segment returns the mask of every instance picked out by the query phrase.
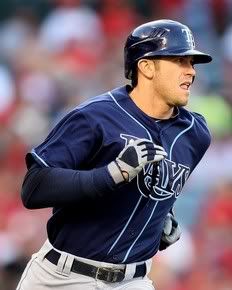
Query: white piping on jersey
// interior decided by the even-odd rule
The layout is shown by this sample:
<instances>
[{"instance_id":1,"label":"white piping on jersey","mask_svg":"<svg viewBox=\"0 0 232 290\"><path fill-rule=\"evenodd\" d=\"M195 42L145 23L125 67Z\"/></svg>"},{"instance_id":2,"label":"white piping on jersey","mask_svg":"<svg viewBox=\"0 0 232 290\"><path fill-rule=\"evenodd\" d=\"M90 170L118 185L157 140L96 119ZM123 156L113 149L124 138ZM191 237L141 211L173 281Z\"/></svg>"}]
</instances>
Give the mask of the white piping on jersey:
<instances>
[{"instance_id":1,"label":"white piping on jersey","mask_svg":"<svg viewBox=\"0 0 232 290\"><path fill-rule=\"evenodd\" d=\"M148 219L143 228L132 244L128 250L122 262L123 263L125 263L133 247L144 231L147 225L151 219L154 213L158 203L158 201L157 201L154 206L152 211Z\"/></svg>"},{"instance_id":2,"label":"white piping on jersey","mask_svg":"<svg viewBox=\"0 0 232 290\"><path fill-rule=\"evenodd\" d=\"M151 142L152 140L152 138L150 133L144 125L142 124L135 118L122 107L116 100L111 92L108 92L108 93L113 100L119 108L123 111L132 119L140 126L145 130L150 140ZM143 197L148 198L142 191L139 186L139 181L137 176L137 186L140 193Z\"/></svg>"},{"instance_id":3,"label":"white piping on jersey","mask_svg":"<svg viewBox=\"0 0 232 290\"><path fill-rule=\"evenodd\" d=\"M150 133L144 125L142 124L129 113L118 103L111 92L108 92L108 93L113 100L119 108L123 111L131 118L140 126L145 130L148 135L148 136L151 142L152 140L152 138ZM140 193L143 197L148 198L142 191L139 186L138 177L137 178L137 186Z\"/></svg>"},{"instance_id":4,"label":"white piping on jersey","mask_svg":"<svg viewBox=\"0 0 232 290\"><path fill-rule=\"evenodd\" d=\"M172 151L175 144L178 138L186 132L191 129L194 123L195 119L192 115L192 120L190 126L185 129L176 136L170 148L169 157L170 160L172 160Z\"/></svg>"},{"instance_id":5,"label":"white piping on jersey","mask_svg":"<svg viewBox=\"0 0 232 290\"><path fill-rule=\"evenodd\" d=\"M138 186L139 192L140 190L141 195L127 222L122 230L113 244L108 252L108 254L111 252L116 245L123 234L127 228L137 209L143 197L148 198L142 192ZM125 113L132 119L140 126L145 130L150 140L152 141L152 138L149 131L136 119L130 114L118 103L114 97L111 92L108 92L108 93L113 100L120 109ZM138 177L137 179L137 185L138 183Z\"/></svg>"},{"instance_id":6,"label":"white piping on jersey","mask_svg":"<svg viewBox=\"0 0 232 290\"><path fill-rule=\"evenodd\" d=\"M114 97L111 92L108 92L108 93L110 96L119 107L131 118L144 129L146 130L144 131L146 131L148 135L150 140L152 141L152 137L151 137L150 133L145 126L144 126L136 119L130 114L121 106L119 104Z\"/></svg>"},{"instance_id":7,"label":"white piping on jersey","mask_svg":"<svg viewBox=\"0 0 232 290\"><path fill-rule=\"evenodd\" d=\"M109 254L115 246L121 237L122 235L125 231L127 227L135 213L136 209L137 209L142 198L142 197L141 195L133 211L126 224L121 232L118 237L113 244L107 254Z\"/></svg>"},{"instance_id":8,"label":"white piping on jersey","mask_svg":"<svg viewBox=\"0 0 232 290\"><path fill-rule=\"evenodd\" d=\"M42 158L38 156L34 149L31 151L31 155L32 153L36 158L40 160L41 164L42 162L46 167L50 167L48 165Z\"/></svg>"}]
</instances>

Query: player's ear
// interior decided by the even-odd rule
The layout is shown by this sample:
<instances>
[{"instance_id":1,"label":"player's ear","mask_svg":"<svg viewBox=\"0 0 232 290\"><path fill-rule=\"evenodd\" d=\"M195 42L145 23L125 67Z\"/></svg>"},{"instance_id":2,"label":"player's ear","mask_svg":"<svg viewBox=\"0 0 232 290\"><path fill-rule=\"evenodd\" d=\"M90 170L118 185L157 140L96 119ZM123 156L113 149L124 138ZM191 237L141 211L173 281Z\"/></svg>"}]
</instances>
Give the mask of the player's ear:
<instances>
[{"instance_id":1,"label":"player's ear","mask_svg":"<svg viewBox=\"0 0 232 290\"><path fill-rule=\"evenodd\" d=\"M152 79L153 76L155 71L154 62L152 60L146 59L140 59L138 62L137 67L138 65L138 73L140 73L145 77L149 79Z\"/></svg>"}]
</instances>

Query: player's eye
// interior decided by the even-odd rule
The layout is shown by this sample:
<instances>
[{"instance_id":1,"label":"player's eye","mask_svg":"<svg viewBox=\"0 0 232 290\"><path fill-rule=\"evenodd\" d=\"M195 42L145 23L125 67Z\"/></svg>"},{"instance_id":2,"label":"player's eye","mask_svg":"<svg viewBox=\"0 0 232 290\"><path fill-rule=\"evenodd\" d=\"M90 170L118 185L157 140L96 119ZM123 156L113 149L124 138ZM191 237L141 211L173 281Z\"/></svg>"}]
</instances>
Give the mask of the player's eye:
<instances>
[{"instance_id":1,"label":"player's eye","mask_svg":"<svg viewBox=\"0 0 232 290\"><path fill-rule=\"evenodd\" d=\"M183 64L188 61L187 60L187 59L183 57L178 57L177 60L178 63Z\"/></svg>"},{"instance_id":2,"label":"player's eye","mask_svg":"<svg viewBox=\"0 0 232 290\"><path fill-rule=\"evenodd\" d=\"M176 62L180 64L181 65L189 65L189 63L192 67L194 64L193 58L187 57L177 57L176 60Z\"/></svg>"}]
</instances>

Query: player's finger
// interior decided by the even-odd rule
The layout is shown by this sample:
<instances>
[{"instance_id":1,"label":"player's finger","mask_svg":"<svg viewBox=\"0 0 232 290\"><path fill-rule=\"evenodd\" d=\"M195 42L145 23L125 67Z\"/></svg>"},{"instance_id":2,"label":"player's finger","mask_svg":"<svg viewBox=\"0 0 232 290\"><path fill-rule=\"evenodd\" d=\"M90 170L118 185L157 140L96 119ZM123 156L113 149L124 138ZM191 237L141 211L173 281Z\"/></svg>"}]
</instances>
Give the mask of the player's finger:
<instances>
[{"instance_id":1,"label":"player's finger","mask_svg":"<svg viewBox=\"0 0 232 290\"><path fill-rule=\"evenodd\" d=\"M166 157L167 157L167 152L165 151L156 150L156 155L162 155Z\"/></svg>"},{"instance_id":2,"label":"player's finger","mask_svg":"<svg viewBox=\"0 0 232 290\"><path fill-rule=\"evenodd\" d=\"M179 226L175 227L177 228L172 228L172 233L166 236L165 238L169 243L173 243L179 239L181 235L181 230Z\"/></svg>"},{"instance_id":3,"label":"player's finger","mask_svg":"<svg viewBox=\"0 0 232 290\"><path fill-rule=\"evenodd\" d=\"M166 216L166 217L165 219L163 231L165 235L170 235L172 230L172 221L170 213Z\"/></svg>"},{"instance_id":4,"label":"player's finger","mask_svg":"<svg viewBox=\"0 0 232 290\"><path fill-rule=\"evenodd\" d=\"M166 154L164 153L160 154L156 154L153 152L146 152L142 155L140 156L144 159L146 158L148 162L155 162L163 160L166 156Z\"/></svg>"},{"instance_id":5,"label":"player's finger","mask_svg":"<svg viewBox=\"0 0 232 290\"><path fill-rule=\"evenodd\" d=\"M144 145L147 147L145 148L153 149L153 148L157 150L165 151L165 150L162 146L158 145L157 145L151 141L147 140L148 141L143 141L137 144L138 146L142 146Z\"/></svg>"},{"instance_id":6,"label":"player's finger","mask_svg":"<svg viewBox=\"0 0 232 290\"><path fill-rule=\"evenodd\" d=\"M171 215L172 223L172 225L175 229L178 225L178 223L176 219L172 216Z\"/></svg>"},{"instance_id":7,"label":"player's finger","mask_svg":"<svg viewBox=\"0 0 232 290\"><path fill-rule=\"evenodd\" d=\"M141 149L141 153L143 157L144 156L147 154L162 155L167 156L167 152L163 150L157 150L153 148L149 149L145 148L144 147L142 151Z\"/></svg>"},{"instance_id":8,"label":"player's finger","mask_svg":"<svg viewBox=\"0 0 232 290\"><path fill-rule=\"evenodd\" d=\"M154 144L151 140L147 139L138 139L134 141L134 144L138 146L144 145L147 144Z\"/></svg>"},{"instance_id":9,"label":"player's finger","mask_svg":"<svg viewBox=\"0 0 232 290\"><path fill-rule=\"evenodd\" d=\"M165 150L162 146L154 144L154 148L158 150L165 151Z\"/></svg>"},{"instance_id":10,"label":"player's finger","mask_svg":"<svg viewBox=\"0 0 232 290\"><path fill-rule=\"evenodd\" d=\"M141 151L148 150L148 151L153 150L155 150L154 144L152 143L145 143L147 144L140 145L140 147Z\"/></svg>"},{"instance_id":11,"label":"player's finger","mask_svg":"<svg viewBox=\"0 0 232 290\"><path fill-rule=\"evenodd\" d=\"M166 157L163 155L155 155L151 154L153 155L147 155L147 159L146 163L151 163L158 162L164 159Z\"/></svg>"}]
</instances>

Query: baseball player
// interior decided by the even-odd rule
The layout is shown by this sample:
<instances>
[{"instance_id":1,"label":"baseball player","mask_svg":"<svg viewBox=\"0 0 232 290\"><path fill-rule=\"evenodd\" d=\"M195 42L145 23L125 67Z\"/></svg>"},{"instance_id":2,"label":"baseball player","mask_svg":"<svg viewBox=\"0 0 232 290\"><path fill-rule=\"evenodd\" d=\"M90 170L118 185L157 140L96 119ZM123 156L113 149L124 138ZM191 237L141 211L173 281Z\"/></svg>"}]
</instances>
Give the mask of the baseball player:
<instances>
[{"instance_id":1,"label":"baseball player","mask_svg":"<svg viewBox=\"0 0 232 290\"><path fill-rule=\"evenodd\" d=\"M124 47L125 57L125 77L131 81L131 85L120 87L89 100L75 108L64 117L49 134L45 141L26 155L27 172L22 187L22 200L25 207L31 209L53 207L53 214L47 225L48 239L39 251L33 255L26 268L16 290L46 290L53 289L62 290L113 289L155 289L152 283L147 277L151 264L151 259L155 254L178 240L180 236L180 229L173 215L172 208L188 178L205 153L210 143L210 135L204 118L199 114L188 111L184 107L188 102L191 86L195 77L195 64L211 62L211 56L196 50L192 33L188 27L178 22L170 20L158 20L141 25L134 29L127 39Z\"/></svg>"}]
</instances>

